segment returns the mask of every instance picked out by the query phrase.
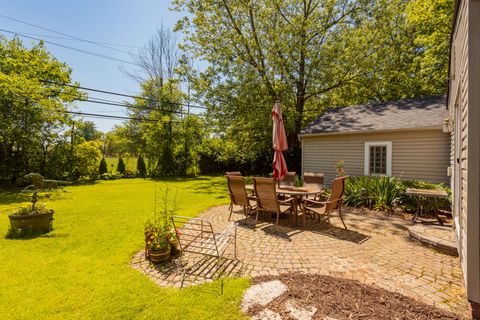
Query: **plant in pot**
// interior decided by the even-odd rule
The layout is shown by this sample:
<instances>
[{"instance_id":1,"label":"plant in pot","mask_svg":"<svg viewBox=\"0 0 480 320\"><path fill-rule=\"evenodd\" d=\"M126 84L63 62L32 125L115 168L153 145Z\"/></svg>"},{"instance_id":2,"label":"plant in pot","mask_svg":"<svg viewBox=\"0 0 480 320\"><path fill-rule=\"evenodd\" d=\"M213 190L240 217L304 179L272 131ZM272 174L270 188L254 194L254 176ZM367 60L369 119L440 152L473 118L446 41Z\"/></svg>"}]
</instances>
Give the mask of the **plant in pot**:
<instances>
[{"instance_id":1,"label":"plant in pot","mask_svg":"<svg viewBox=\"0 0 480 320\"><path fill-rule=\"evenodd\" d=\"M54 210L47 208L45 203L37 204L38 200L38 196L37 192L34 192L30 201L32 205L22 205L9 215L11 229L10 233L20 234L27 233L43 233L51 230L51 223L53 219Z\"/></svg>"},{"instance_id":2,"label":"plant in pot","mask_svg":"<svg viewBox=\"0 0 480 320\"><path fill-rule=\"evenodd\" d=\"M178 248L178 233L173 226L171 220L172 215L177 211L175 205L171 208L168 207L168 188L165 193L163 209L160 213L160 218L157 218L156 207L155 210L155 215L154 219L150 219L145 222L144 228L145 244L146 244L145 251L146 257L150 259L151 262L158 263L170 259L171 254L176 257L179 253Z\"/></svg>"},{"instance_id":3,"label":"plant in pot","mask_svg":"<svg viewBox=\"0 0 480 320\"><path fill-rule=\"evenodd\" d=\"M149 259L154 263L168 260L170 257L171 248L171 244L168 240L165 231L165 227L161 225L157 219L153 221L147 221L145 224L145 230L144 228L146 247L146 253Z\"/></svg>"}]
</instances>

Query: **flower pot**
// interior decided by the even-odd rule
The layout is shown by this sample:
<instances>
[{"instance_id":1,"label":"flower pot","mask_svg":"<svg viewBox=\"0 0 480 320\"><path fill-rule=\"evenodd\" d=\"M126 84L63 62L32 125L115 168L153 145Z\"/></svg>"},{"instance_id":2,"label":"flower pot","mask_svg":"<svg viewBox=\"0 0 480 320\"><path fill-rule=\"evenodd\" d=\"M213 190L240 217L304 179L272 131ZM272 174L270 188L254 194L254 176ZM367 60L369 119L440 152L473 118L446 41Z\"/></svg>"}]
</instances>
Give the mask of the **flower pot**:
<instances>
[{"instance_id":1,"label":"flower pot","mask_svg":"<svg viewBox=\"0 0 480 320\"><path fill-rule=\"evenodd\" d=\"M34 231L41 231L45 232L49 231L51 226L51 222L53 219L54 210L50 210L49 212L45 213L29 215L9 215L10 225L11 225L11 229L18 230L18 229Z\"/></svg>"},{"instance_id":2,"label":"flower pot","mask_svg":"<svg viewBox=\"0 0 480 320\"><path fill-rule=\"evenodd\" d=\"M149 251L149 257L151 262L156 264L157 263L165 261L169 259L170 257L171 247L169 247L169 249L162 251Z\"/></svg>"}]
</instances>

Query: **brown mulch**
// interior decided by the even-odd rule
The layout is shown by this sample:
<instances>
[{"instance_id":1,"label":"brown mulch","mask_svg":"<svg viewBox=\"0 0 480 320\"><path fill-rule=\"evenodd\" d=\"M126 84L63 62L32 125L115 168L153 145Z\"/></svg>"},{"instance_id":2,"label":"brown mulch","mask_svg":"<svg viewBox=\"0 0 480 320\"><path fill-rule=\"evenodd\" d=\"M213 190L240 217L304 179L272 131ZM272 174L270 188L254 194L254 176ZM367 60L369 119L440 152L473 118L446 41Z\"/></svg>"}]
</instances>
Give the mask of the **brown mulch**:
<instances>
[{"instance_id":1,"label":"brown mulch","mask_svg":"<svg viewBox=\"0 0 480 320\"><path fill-rule=\"evenodd\" d=\"M264 276L253 278L255 284L278 279L289 288L284 294L271 302L265 307L258 305L253 306L249 311L250 316L256 314L261 310L267 308L280 314L283 319L291 319L288 312L285 308L285 302L292 299L301 307L307 309L311 305L318 309L313 319L323 319L327 317L334 319L426 319L465 319L458 315L418 301L414 299L374 286L363 284L357 281L328 276L296 273L290 273L277 276Z\"/></svg>"}]
</instances>

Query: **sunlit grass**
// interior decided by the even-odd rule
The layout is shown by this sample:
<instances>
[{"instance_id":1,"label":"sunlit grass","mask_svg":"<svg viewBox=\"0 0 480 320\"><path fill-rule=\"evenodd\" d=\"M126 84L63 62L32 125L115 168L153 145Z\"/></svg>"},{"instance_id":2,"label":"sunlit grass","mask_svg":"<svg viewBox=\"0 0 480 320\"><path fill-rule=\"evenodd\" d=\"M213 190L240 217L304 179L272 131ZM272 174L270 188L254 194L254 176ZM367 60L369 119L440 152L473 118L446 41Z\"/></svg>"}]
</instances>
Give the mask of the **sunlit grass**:
<instances>
[{"instance_id":1,"label":"sunlit grass","mask_svg":"<svg viewBox=\"0 0 480 320\"><path fill-rule=\"evenodd\" d=\"M0 192L0 313L2 319L76 319L80 318L97 319L113 318L168 319L238 319L243 317L238 307L242 292L248 285L247 279L231 279L227 281L224 295L219 295L219 282L182 290L159 287L142 274L128 266L132 255L142 249L143 221L152 214L154 205L154 185L159 190L168 187L171 195L177 192L177 202L180 214L193 216L211 206L226 203L228 196L223 178L201 177L197 179L172 179L155 181L139 179L104 181L92 185L67 187L67 192L56 192L46 204L55 210L54 230L46 235L29 240L13 240L5 239L9 225L7 213L23 201L28 201L28 197L22 193Z\"/></svg>"}]
</instances>

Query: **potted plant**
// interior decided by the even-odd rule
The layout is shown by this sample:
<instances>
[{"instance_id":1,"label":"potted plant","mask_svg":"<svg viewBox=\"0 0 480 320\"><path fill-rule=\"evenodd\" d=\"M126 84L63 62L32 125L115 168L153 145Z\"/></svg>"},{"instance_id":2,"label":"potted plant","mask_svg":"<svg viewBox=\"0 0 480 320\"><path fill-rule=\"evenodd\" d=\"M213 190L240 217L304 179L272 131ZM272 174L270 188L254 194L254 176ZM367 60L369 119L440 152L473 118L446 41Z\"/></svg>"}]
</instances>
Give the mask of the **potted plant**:
<instances>
[{"instance_id":1,"label":"potted plant","mask_svg":"<svg viewBox=\"0 0 480 320\"><path fill-rule=\"evenodd\" d=\"M167 201L168 189L165 194L163 210L160 214L160 218L157 218L156 209L155 212L155 217L146 221L144 226L145 246L145 251L146 257L150 259L151 262L156 263L168 260L170 258L172 251L175 256L179 254L178 247L178 233L173 226L171 221L171 217L175 212L176 208L174 207L170 209L167 205Z\"/></svg>"},{"instance_id":2,"label":"potted plant","mask_svg":"<svg viewBox=\"0 0 480 320\"><path fill-rule=\"evenodd\" d=\"M31 201L32 205L22 206L16 209L13 213L9 215L11 230L16 231L48 232L51 228L51 223L53 219L54 210L47 208L45 203L39 204L37 205L38 200L38 196L37 192L34 192Z\"/></svg>"},{"instance_id":3,"label":"potted plant","mask_svg":"<svg viewBox=\"0 0 480 320\"><path fill-rule=\"evenodd\" d=\"M170 259L170 253L172 246L167 237L167 233L164 226L157 220L150 220L145 223L145 227L144 231L145 235L145 252L148 258L154 263L156 263Z\"/></svg>"}]
</instances>

